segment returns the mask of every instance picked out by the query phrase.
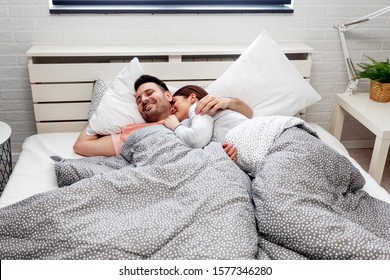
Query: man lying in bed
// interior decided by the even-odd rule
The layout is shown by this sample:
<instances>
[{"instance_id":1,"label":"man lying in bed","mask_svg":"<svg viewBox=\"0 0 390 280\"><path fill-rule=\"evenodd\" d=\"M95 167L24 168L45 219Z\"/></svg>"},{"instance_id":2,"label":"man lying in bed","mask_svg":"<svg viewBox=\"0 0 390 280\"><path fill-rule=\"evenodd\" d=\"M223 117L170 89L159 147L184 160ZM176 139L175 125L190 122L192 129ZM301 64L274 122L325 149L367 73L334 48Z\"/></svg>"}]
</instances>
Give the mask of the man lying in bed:
<instances>
[{"instance_id":1,"label":"man lying in bed","mask_svg":"<svg viewBox=\"0 0 390 280\"><path fill-rule=\"evenodd\" d=\"M161 124L171 113L171 108L172 94L164 82L155 77L147 75L143 75L135 82L136 94L136 98L138 109L147 123L137 124L127 126L123 129L121 134L100 136L101 135L87 135L87 127L81 132L73 147L74 151L78 154L85 156L113 156L119 154L124 143L129 135L139 129L149 125ZM225 109L230 109L239 112L251 119L253 113L251 108L246 104L240 100L235 98L227 98L212 96L207 96L197 103L196 113L201 114L206 114L214 115L218 110ZM225 151L229 154L232 145L225 146Z\"/></svg>"}]
</instances>

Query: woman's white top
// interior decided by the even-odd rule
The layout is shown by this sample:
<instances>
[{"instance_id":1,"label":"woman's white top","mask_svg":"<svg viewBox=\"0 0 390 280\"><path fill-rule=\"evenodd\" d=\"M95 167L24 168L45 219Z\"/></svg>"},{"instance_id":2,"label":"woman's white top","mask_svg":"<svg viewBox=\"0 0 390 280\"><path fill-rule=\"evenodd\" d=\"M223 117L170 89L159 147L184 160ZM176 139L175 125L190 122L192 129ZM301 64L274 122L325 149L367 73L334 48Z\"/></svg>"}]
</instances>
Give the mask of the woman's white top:
<instances>
[{"instance_id":1,"label":"woman's white top","mask_svg":"<svg viewBox=\"0 0 390 280\"><path fill-rule=\"evenodd\" d=\"M202 148L208 144L212 140L222 142L223 144L226 133L239 124L247 119L245 116L237 112L227 109L218 111L214 116L202 115L197 115L195 112L195 104L189 108L189 118L182 121L178 127L173 132L184 142L192 148Z\"/></svg>"}]
</instances>

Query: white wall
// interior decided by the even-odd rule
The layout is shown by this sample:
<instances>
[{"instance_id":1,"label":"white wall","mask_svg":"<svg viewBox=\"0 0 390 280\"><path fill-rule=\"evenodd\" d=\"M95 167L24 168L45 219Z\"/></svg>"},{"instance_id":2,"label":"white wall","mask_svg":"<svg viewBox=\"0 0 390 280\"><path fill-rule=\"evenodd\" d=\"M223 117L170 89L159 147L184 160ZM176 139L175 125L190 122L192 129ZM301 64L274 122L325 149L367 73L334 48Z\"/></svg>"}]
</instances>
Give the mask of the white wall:
<instances>
[{"instance_id":1,"label":"white wall","mask_svg":"<svg viewBox=\"0 0 390 280\"><path fill-rule=\"evenodd\" d=\"M295 14L192 15L50 15L48 9L48 0L0 0L0 120L8 123L13 129L12 140L13 154L19 153L21 144L26 137L36 132L34 119L25 52L34 44L136 44L140 45L153 44L228 44L237 42L249 44L262 30L266 30L276 42L303 42L312 46L315 50L311 83L324 99L309 109L308 120L316 122L329 130L332 116L332 108L335 94L343 92L347 84L347 76L337 31L332 25L360 17L389 5L389 0L295 0ZM359 61L364 54L378 58L390 57L390 15L388 14L348 32L351 54L355 61ZM345 138L370 138L371 134L354 122L348 122L349 132L345 134ZM361 82L363 91L368 86Z\"/></svg>"}]
</instances>

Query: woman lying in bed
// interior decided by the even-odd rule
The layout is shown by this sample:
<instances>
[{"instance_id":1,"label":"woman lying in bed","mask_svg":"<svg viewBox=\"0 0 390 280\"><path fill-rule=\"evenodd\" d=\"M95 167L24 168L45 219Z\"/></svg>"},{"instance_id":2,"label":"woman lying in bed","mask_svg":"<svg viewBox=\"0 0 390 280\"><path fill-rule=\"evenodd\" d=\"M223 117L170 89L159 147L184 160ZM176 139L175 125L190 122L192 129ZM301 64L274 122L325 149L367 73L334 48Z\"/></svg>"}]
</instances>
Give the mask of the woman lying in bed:
<instances>
[{"instance_id":1,"label":"woman lying in bed","mask_svg":"<svg viewBox=\"0 0 390 280\"><path fill-rule=\"evenodd\" d=\"M241 114L228 109L217 112L214 116L206 115L201 115L196 113L196 107L198 102L209 95L204 89L195 85L189 85L183 87L176 91L172 98L172 115L168 116L163 123L168 128L172 130L176 136L189 146L193 148L203 148L212 140L221 142L226 151L232 160L236 160L237 155L236 142L237 135L242 134L240 128L238 133L231 130L249 119ZM251 127L247 127L248 138L241 138L243 143L240 143L240 159L238 163L241 168L246 171L251 171L241 163L241 159L246 156L250 156L252 161L260 161L266 149L261 149L261 152L256 151L265 141L268 141L268 145L285 129L295 126L308 126L303 120L292 117L273 116L271 117L261 117L251 121ZM248 149L245 145L249 142L255 146ZM259 135L262 135L260 142ZM263 137L265 134L269 138ZM229 136L226 141L227 134Z\"/></svg>"},{"instance_id":2,"label":"woman lying in bed","mask_svg":"<svg viewBox=\"0 0 390 280\"><path fill-rule=\"evenodd\" d=\"M212 139L223 143L227 133L233 128L244 121L248 120L248 118L237 112L228 109L224 110L219 110L214 116L206 115L201 115L196 113L196 107L199 101L208 96L208 93L201 87L194 85L189 85L183 87L176 91L172 99L172 114L164 121L164 125L169 128L184 142L192 148L201 148L207 145ZM232 159L235 161L236 151L233 145L224 145L225 150Z\"/></svg>"}]
</instances>

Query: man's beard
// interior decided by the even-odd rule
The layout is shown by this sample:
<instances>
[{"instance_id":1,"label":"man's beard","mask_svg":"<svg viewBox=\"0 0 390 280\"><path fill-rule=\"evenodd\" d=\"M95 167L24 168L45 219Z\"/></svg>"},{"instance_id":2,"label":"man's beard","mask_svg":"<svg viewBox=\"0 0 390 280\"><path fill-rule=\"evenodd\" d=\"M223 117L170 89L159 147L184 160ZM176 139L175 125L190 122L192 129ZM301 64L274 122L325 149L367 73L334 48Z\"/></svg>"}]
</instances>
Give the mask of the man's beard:
<instances>
[{"instance_id":1,"label":"man's beard","mask_svg":"<svg viewBox=\"0 0 390 280\"><path fill-rule=\"evenodd\" d=\"M146 122L151 123L160 121L166 118L170 115L171 106L168 102L167 104L163 103L165 104L160 104L159 106L155 104L156 107L153 109L143 113L144 114L142 114Z\"/></svg>"}]
</instances>

